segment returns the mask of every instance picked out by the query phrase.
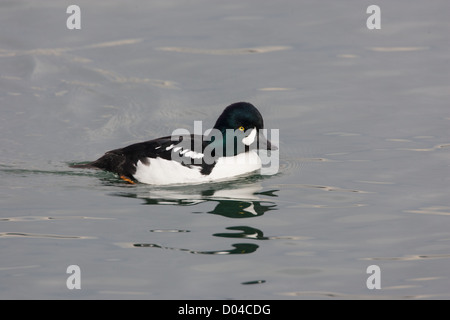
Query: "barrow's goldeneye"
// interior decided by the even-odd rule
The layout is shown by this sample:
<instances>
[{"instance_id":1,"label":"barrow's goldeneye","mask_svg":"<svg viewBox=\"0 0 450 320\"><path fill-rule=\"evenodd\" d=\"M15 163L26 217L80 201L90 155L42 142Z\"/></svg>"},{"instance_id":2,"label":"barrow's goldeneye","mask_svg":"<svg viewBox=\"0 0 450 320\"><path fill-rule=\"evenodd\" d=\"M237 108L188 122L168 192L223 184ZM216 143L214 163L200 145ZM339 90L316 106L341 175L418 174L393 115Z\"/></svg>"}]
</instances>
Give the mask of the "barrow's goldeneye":
<instances>
[{"instance_id":1,"label":"barrow's goldeneye","mask_svg":"<svg viewBox=\"0 0 450 320\"><path fill-rule=\"evenodd\" d=\"M107 152L100 158L90 163L73 165L74 168L82 168L101 169L118 174L120 178L130 183L140 182L148 184L159 184L200 183L224 179L255 171L262 168L261 159L258 154L257 150L278 150L273 144L260 131L264 128L262 116L255 106L246 102L238 102L226 107L208 134L202 135L174 135L134 144Z\"/></svg>"}]
</instances>

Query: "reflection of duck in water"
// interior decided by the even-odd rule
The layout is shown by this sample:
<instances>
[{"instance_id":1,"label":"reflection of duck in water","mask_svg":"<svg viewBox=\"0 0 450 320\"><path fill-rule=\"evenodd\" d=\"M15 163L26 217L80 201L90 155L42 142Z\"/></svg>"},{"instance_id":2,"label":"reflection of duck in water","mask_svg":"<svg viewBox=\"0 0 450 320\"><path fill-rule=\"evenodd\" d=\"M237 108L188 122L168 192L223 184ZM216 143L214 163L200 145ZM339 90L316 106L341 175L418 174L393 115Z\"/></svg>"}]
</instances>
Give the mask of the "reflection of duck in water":
<instances>
[{"instance_id":1,"label":"reflection of duck in water","mask_svg":"<svg viewBox=\"0 0 450 320\"><path fill-rule=\"evenodd\" d=\"M236 184L226 183L220 183L215 186L205 185L192 186L188 189L179 187L173 188L165 188L153 189L149 191L147 189L142 192L130 193L121 193L116 195L127 197L143 199L146 205L173 205L190 206L206 202L217 202L216 208L207 212L231 218L246 218L259 216L270 210L275 210L276 204L269 200L261 199L261 195L265 196L276 197L274 193L279 190L262 191L262 186L258 183L245 184L243 179L239 184L239 180Z\"/></svg>"},{"instance_id":2,"label":"reflection of duck in water","mask_svg":"<svg viewBox=\"0 0 450 320\"><path fill-rule=\"evenodd\" d=\"M231 218L246 218L258 216L263 215L266 211L273 210L276 205L270 202L266 204L262 201L247 201L225 200L218 200L217 199L218 203L214 210L207 212L209 213L216 214Z\"/></svg>"},{"instance_id":3,"label":"reflection of duck in water","mask_svg":"<svg viewBox=\"0 0 450 320\"><path fill-rule=\"evenodd\" d=\"M264 236L263 232L260 230L252 227L244 226L236 226L232 227L225 228L228 230L233 230L242 231L238 233L217 233L212 235L218 237L233 238L242 238L260 240L268 240L272 238L270 237Z\"/></svg>"},{"instance_id":4,"label":"reflection of duck in water","mask_svg":"<svg viewBox=\"0 0 450 320\"><path fill-rule=\"evenodd\" d=\"M158 248L172 250L188 252L194 254L212 254L216 255L237 254L245 254L255 252L259 246L255 244L249 243L245 243L231 244L235 249L223 250L203 251L199 251L188 249L178 248L166 247L155 244L149 244L142 243L138 244L133 244L134 247L147 248L145 247Z\"/></svg>"},{"instance_id":5,"label":"reflection of duck in water","mask_svg":"<svg viewBox=\"0 0 450 320\"><path fill-rule=\"evenodd\" d=\"M230 218L248 218L260 216L270 210L276 210L276 203L263 199L262 196L276 197L274 192L278 190L260 191L264 188L258 183L250 183L243 181L233 184L224 184L196 186L190 189L180 188L153 189L139 194L118 194L122 196L144 199L146 205L171 205L192 206L200 203L211 202L217 202L216 207L211 211L206 212ZM214 254L218 255L235 254L245 254L254 252L260 247L253 243L238 243L232 244L233 249L203 251L184 248L169 247L153 243L134 243L132 247L139 248L156 248L180 251L196 254ZM228 233L215 233L213 236L224 238L240 238L252 240L266 240L271 238L264 236L262 231L258 229L246 226L232 226L225 229L235 231ZM170 230L168 232L189 232L189 230Z\"/></svg>"}]
</instances>

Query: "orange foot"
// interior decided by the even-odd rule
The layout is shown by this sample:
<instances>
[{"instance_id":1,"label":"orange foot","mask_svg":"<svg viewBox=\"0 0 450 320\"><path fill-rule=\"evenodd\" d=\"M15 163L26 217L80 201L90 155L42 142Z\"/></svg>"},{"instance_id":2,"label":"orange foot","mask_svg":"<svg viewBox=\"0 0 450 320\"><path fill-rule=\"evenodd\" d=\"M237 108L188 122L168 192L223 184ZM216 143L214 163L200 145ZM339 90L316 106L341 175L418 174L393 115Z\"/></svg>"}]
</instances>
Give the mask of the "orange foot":
<instances>
[{"instance_id":1,"label":"orange foot","mask_svg":"<svg viewBox=\"0 0 450 320\"><path fill-rule=\"evenodd\" d=\"M135 184L135 182L125 176L121 175L120 178L125 181L131 184Z\"/></svg>"}]
</instances>

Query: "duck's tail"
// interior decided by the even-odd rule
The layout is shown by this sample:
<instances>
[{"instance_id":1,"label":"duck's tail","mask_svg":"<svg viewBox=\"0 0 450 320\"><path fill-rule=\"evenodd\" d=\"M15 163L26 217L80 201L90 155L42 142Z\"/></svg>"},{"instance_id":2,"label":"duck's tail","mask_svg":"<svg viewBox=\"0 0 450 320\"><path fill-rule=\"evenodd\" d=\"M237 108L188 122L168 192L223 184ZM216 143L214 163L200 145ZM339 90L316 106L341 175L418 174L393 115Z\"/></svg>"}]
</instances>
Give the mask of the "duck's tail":
<instances>
[{"instance_id":1,"label":"duck's tail","mask_svg":"<svg viewBox=\"0 0 450 320\"><path fill-rule=\"evenodd\" d=\"M91 162L87 163L76 163L69 165L70 168L74 168L89 169L100 169L99 167L95 166L95 162Z\"/></svg>"}]
</instances>

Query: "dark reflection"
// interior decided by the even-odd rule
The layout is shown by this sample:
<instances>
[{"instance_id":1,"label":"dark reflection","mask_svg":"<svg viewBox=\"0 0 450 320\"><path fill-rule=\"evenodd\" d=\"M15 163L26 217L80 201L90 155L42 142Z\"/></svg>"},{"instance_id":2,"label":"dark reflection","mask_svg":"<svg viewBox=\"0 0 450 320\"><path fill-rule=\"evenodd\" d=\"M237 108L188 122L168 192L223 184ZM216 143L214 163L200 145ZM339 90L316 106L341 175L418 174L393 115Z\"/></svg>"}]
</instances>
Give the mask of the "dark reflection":
<instances>
[{"instance_id":1,"label":"dark reflection","mask_svg":"<svg viewBox=\"0 0 450 320\"><path fill-rule=\"evenodd\" d=\"M249 281L243 282L240 284L246 285L261 284L265 283L267 281L265 280L252 280L254 281Z\"/></svg>"},{"instance_id":2,"label":"dark reflection","mask_svg":"<svg viewBox=\"0 0 450 320\"><path fill-rule=\"evenodd\" d=\"M267 204L260 201L248 201L226 200L218 200L218 203L214 210L207 212L209 213L216 214L231 218L248 218L263 215L266 211L273 210L272 208L276 206L271 203Z\"/></svg>"},{"instance_id":3,"label":"dark reflection","mask_svg":"<svg viewBox=\"0 0 450 320\"><path fill-rule=\"evenodd\" d=\"M189 186L155 187L144 185L138 185L134 186L114 195L142 200L144 205L153 205L195 206L204 203L215 204L213 209L203 213L218 215L232 219L253 218L261 216L271 210L276 210L278 206L270 199L277 197L275 189L264 190L258 178L246 178L230 182L216 183ZM223 249L208 251L201 251L193 249L168 247L153 243L135 243L132 247L147 248L156 248L181 251L196 254L248 254L256 251L259 246L250 242L232 244L233 249ZM247 225L241 226L232 226L225 228L231 232L212 233L212 236L222 238L239 238L251 241L258 240L267 240L272 238L264 236L263 231ZM196 214L202 213L201 210L194 210Z\"/></svg>"},{"instance_id":4,"label":"dark reflection","mask_svg":"<svg viewBox=\"0 0 450 320\"><path fill-rule=\"evenodd\" d=\"M242 243L232 244L233 249L225 250L203 251L199 251L188 249L168 247L163 246L156 244L147 244L134 244L133 247L150 248L159 248L164 249L181 251L188 252L194 254L212 254L216 255L237 254L246 254L251 253L256 251L259 246L255 244L249 243Z\"/></svg>"},{"instance_id":5,"label":"dark reflection","mask_svg":"<svg viewBox=\"0 0 450 320\"><path fill-rule=\"evenodd\" d=\"M246 226L236 226L234 227L229 227L225 229L230 230L237 230L242 232L236 233L217 233L212 235L218 237L233 238L243 238L250 239L263 240L267 240L271 238L264 236L262 231L258 229Z\"/></svg>"}]
</instances>

